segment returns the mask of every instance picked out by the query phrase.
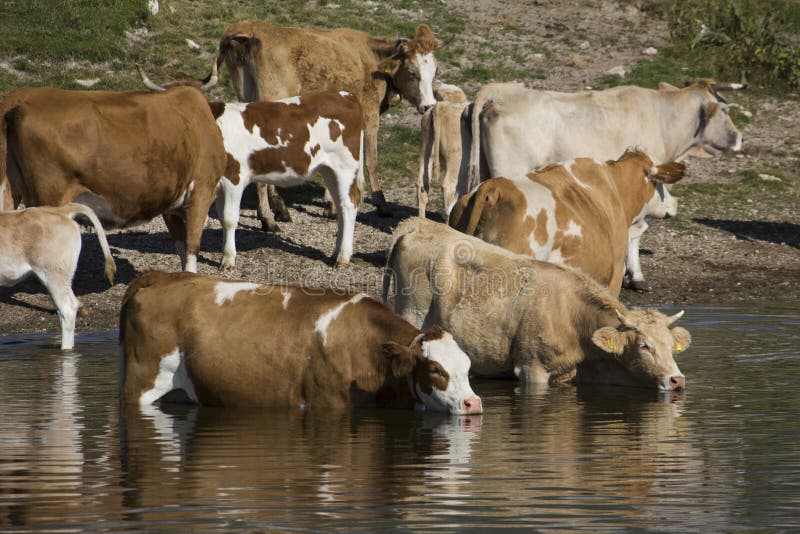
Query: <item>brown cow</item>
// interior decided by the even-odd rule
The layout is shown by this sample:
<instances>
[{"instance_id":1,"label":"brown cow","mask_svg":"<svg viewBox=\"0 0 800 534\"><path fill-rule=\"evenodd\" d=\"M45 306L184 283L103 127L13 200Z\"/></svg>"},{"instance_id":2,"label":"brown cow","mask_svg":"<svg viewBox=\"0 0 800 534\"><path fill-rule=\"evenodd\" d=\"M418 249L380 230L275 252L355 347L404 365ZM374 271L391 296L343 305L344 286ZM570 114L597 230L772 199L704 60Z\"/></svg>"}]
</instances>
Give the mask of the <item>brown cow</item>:
<instances>
[{"instance_id":1,"label":"brown cow","mask_svg":"<svg viewBox=\"0 0 800 534\"><path fill-rule=\"evenodd\" d=\"M435 324L447 329L472 360L472 372L483 377L515 377L524 382L555 384L569 380L657 388L661 390L683 389L686 380L673 359L673 354L685 350L691 341L688 331L679 327L669 328L684 312L668 317L655 310L629 310L606 290L578 271L516 254L427 219L411 218L400 223L394 233L384 280L383 299L387 300L392 279L396 280L395 312L423 329Z\"/></svg>"},{"instance_id":2,"label":"brown cow","mask_svg":"<svg viewBox=\"0 0 800 534\"><path fill-rule=\"evenodd\" d=\"M221 135L202 92L196 88L180 86L158 94L142 92L70 91L51 88L25 88L9 92L0 105L0 175L10 178L15 207L23 200L26 206L58 206L71 202L81 203L92 208L106 228L131 226L162 215L176 245L184 270L195 271L203 226L219 179L225 168L226 157Z\"/></svg>"},{"instance_id":3,"label":"brown cow","mask_svg":"<svg viewBox=\"0 0 800 534\"><path fill-rule=\"evenodd\" d=\"M468 384L469 360L449 334L439 329L422 332L367 295L291 286L275 286L182 273L149 272L134 280L123 299L120 322L120 338L123 354L121 402L131 404L149 405L175 390L181 390L188 400L206 405L245 406L295 406L326 410L342 409L357 404L412 408L417 400L432 410L461 414L482 412L481 402Z\"/></svg>"},{"instance_id":4,"label":"brown cow","mask_svg":"<svg viewBox=\"0 0 800 534\"><path fill-rule=\"evenodd\" d=\"M403 97L421 112L435 104L432 85L436 70L435 50L442 45L427 25L420 25L413 40L376 37L351 29L305 29L279 26L260 21L237 23L226 30L221 38L217 62L228 66L239 99L243 101L272 100L290 97L312 90L345 90L357 96L362 106L365 135L365 162L372 189L372 200L380 214L389 214L377 177L377 134L380 114L385 112L395 95ZM265 212L270 208L265 196L261 194L260 208ZM262 225L268 229L268 221L262 217Z\"/></svg>"},{"instance_id":5,"label":"brown cow","mask_svg":"<svg viewBox=\"0 0 800 534\"><path fill-rule=\"evenodd\" d=\"M576 267L607 287L612 295L617 296L621 289L630 227L648 216L662 218L676 214L676 203L664 184L671 184L681 179L685 171L684 164L672 163L655 166L647 154L639 150L627 152L617 160L604 163L585 158L550 166L515 180L499 177L484 182L471 193L460 198L451 212L449 224L456 229L517 253L532 256L539 260Z\"/></svg>"},{"instance_id":6,"label":"brown cow","mask_svg":"<svg viewBox=\"0 0 800 534\"><path fill-rule=\"evenodd\" d=\"M116 268L108 246L105 233L97 217L88 207L74 203L59 207L33 207L15 211L0 213L0 286L12 285L33 274L45 285L58 311L62 334L61 349L70 349L74 348L74 332L76 315L80 305L71 288L82 245L79 225L73 219L78 216L86 217L96 230L99 242L105 258L105 273L109 283L113 283Z\"/></svg>"}]
</instances>

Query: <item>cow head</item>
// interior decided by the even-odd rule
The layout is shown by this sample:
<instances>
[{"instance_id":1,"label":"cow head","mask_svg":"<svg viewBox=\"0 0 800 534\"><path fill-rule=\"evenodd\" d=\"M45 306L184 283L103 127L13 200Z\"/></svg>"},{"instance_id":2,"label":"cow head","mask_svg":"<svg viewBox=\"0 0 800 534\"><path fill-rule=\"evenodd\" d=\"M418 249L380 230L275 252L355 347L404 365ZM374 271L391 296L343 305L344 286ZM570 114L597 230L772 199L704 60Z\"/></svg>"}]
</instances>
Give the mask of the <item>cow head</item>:
<instances>
[{"instance_id":1,"label":"cow head","mask_svg":"<svg viewBox=\"0 0 800 534\"><path fill-rule=\"evenodd\" d=\"M617 311L619 325L602 327L595 331L592 337L592 343L611 356L627 371L636 386L655 387L661 390L670 390L683 389L685 380L673 358L674 354L683 351L690 345L691 337L686 329L680 327L668 328L683 315L683 311L669 317L655 310L635 310L623 314Z\"/></svg>"},{"instance_id":2,"label":"cow head","mask_svg":"<svg viewBox=\"0 0 800 534\"><path fill-rule=\"evenodd\" d=\"M418 27L415 39L398 39L395 44L392 55L379 63L378 68L380 75L386 76L390 83L390 88L417 108L418 112L422 113L436 103L433 92L433 82L437 69L437 64L433 53L442 46L442 42L434 37L433 33L428 26L423 24Z\"/></svg>"},{"instance_id":3,"label":"cow head","mask_svg":"<svg viewBox=\"0 0 800 534\"><path fill-rule=\"evenodd\" d=\"M468 357L460 348L451 335L439 328L433 328L420 335L408 346L390 342L383 345L384 354L391 360L391 367L393 375L398 378L407 377L414 397L424 404L427 409L456 414L482 414L482 403L480 397L476 396L469 383L468 375L471 363Z\"/></svg>"},{"instance_id":4,"label":"cow head","mask_svg":"<svg viewBox=\"0 0 800 534\"><path fill-rule=\"evenodd\" d=\"M653 187L652 195L643 208L641 215L659 218L671 217L677 215L677 200L671 195L668 187L685 177L686 169L684 164L677 162L671 162L656 166L649 155L641 149L632 148L627 150L617 161L607 163L622 163L634 166L637 180L643 173L645 179L649 181Z\"/></svg>"},{"instance_id":5,"label":"cow head","mask_svg":"<svg viewBox=\"0 0 800 534\"><path fill-rule=\"evenodd\" d=\"M742 150L743 137L733 123L729 115L729 107L724 98L720 96L719 91L743 90L747 86L743 84L724 84L705 79L689 80L682 91L695 93L698 102L697 113L697 128L695 132L693 146L687 154L698 157L711 157L727 152L738 152ZM662 82L659 87L661 91L680 91L675 87Z\"/></svg>"},{"instance_id":6,"label":"cow head","mask_svg":"<svg viewBox=\"0 0 800 534\"><path fill-rule=\"evenodd\" d=\"M196 88L203 92L206 92L216 85L218 81L218 73L216 60L212 65L212 70L210 75L205 79L200 81L189 78L171 83L164 86L160 86L151 81L139 64L136 64L136 68L146 88L153 92L163 92L171 88L181 86L187 86Z\"/></svg>"}]
</instances>

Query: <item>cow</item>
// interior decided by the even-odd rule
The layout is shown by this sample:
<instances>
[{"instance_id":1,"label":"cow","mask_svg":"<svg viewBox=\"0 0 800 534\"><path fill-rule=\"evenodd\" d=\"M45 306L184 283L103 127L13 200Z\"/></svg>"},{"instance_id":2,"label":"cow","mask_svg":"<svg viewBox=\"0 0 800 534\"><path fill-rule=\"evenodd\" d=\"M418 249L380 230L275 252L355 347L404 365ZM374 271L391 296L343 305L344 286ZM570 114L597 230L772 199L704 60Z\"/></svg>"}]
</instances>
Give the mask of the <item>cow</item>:
<instances>
[{"instance_id":1,"label":"cow","mask_svg":"<svg viewBox=\"0 0 800 534\"><path fill-rule=\"evenodd\" d=\"M622 86L599 91L568 93L528 89L518 84L489 84L480 89L475 99L471 128L473 140L470 161L470 190L477 186L479 179L499 176L520 177L531 171L549 164L580 157L589 157L602 161L617 157L627 149L635 146L647 152L657 164L681 160L690 155L709 157L728 151L741 151L743 137L728 117L728 106L717 91L744 89L742 84L719 84L706 80L697 80L681 90L665 82L656 90L632 86ZM631 276L631 287L640 290L648 289L639 264L639 241L648 224L643 220L630 230L627 269ZM486 168L485 175L481 170L482 161Z\"/></svg>"},{"instance_id":2,"label":"cow","mask_svg":"<svg viewBox=\"0 0 800 534\"><path fill-rule=\"evenodd\" d=\"M183 269L195 272L203 226L219 180L226 166L226 157L221 135L202 92L194 87L178 86L157 94L142 92L72 91L49 88L24 88L10 92L0 104L0 176L8 175L16 208L22 200L26 206L58 206L73 202L90 206L106 228L128 227L162 215L178 251ZM203 89L211 87L217 80L213 77Z\"/></svg>"},{"instance_id":3,"label":"cow","mask_svg":"<svg viewBox=\"0 0 800 534\"><path fill-rule=\"evenodd\" d=\"M380 215L390 216L377 176L377 135L380 116L397 96L404 98L421 113L435 104L432 86L437 67L434 52L442 45L427 25L420 24L413 39L375 37L353 29L306 29L280 26L261 21L236 23L225 31L220 40L217 64L226 63L240 101L274 100L316 90L344 90L356 95L361 102L365 132L365 163L372 190L372 201ZM272 230L267 215L269 205L264 188L259 187L260 207L263 228ZM278 200L277 194L272 194L270 198Z\"/></svg>"},{"instance_id":4,"label":"cow","mask_svg":"<svg viewBox=\"0 0 800 534\"><path fill-rule=\"evenodd\" d=\"M684 177L685 165L673 162L655 166L647 154L639 150L628 151L616 160L602 163L587 157L552 165L519 179L498 177L482 182L478 188L458 200L450 215L449 224L456 229L517 253L529 255L541 260L578 268L608 289L612 296L618 296L622 285L629 229L647 216L662 218L676 214L676 203L664 184L672 184Z\"/></svg>"},{"instance_id":5,"label":"cow","mask_svg":"<svg viewBox=\"0 0 800 534\"><path fill-rule=\"evenodd\" d=\"M431 182L440 181L445 213L448 216L457 199L469 192L468 174L471 139L469 120L471 105L466 102L439 101L435 106L424 113L421 120L420 160L417 184L418 215L425 218ZM443 177L441 171L442 164L445 170Z\"/></svg>"},{"instance_id":6,"label":"cow","mask_svg":"<svg viewBox=\"0 0 800 534\"><path fill-rule=\"evenodd\" d=\"M466 96L463 90L459 87L455 85L442 82L439 80L434 80L432 84L433 93L434 97L437 102L463 103L467 102Z\"/></svg>"},{"instance_id":7,"label":"cow","mask_svg":"<svg viewBox=\"0 0 800 534\"><path fill-rule=\"evenodd\" d=\"M300 184L315 173L320 172L337 208L338 232L334 256L336 266L348 265L352 252L355 221L363 185L363 136L361 107L356 96L346 92L320 91L280 100L245 103L209 103L222 135L227 157L227 167L219 183L216 200L217 214L222 222L224 235L224 253L221 266L225 271L235 266L235 231L238 223L241 200L245 188L252 182L285 186ZM152 91L161 92L167 88L153 83L137 64L144 85ZM268 215L271 224L276 225L271 211ZM198 83L186 80L175 83Z\"/></svg>"},{"instance_id":8,"label":"cow","mask_svg":"<svg viewBox=\"0 0 800 534\"><path fill-rule=\"evenodd\" d=\"M251 283L185 273L148 272L133 281L123 299L120 318L120 339L122 354L120 401L124 404L150 405L176 389L187 400L205 405L298 407L316 410L342 410L354 405L372 405L412 409L417 401L429 409L457 414L482 413L481 401L471 389L468 378L469 360L448 332L435 328L422 332L377 301L361 293Z\"/></svg>"},{"instance_id":9,"label":"cow","mask_svg":"<svg viewBox=\"0 0 800 534\"><path fill-rule=\"evenodd\" d=\"M75 319L81 305L71 288L82 245L80 227L75 221L75 217L86 218L94 226L105 260L105 275L111 285L117 268L110 252L103 227L92 210L80 204L70 203L59 207L35 207L0 213L0 286L11 286L33 274L39 279L46 288L57 309L61 328L61 350L74 348Z\"/></svg>"},{"instance_id":10,"label":"cow","mask_svg":"<svg viewBox=\"0 0 800 534\"><path fill-rule=\"evenodd\" d=\"M655 310L629 310L604 288L579 271L519 255L459 232L443 224L420 218L410 218L400 223L393 235L383 285L383 299L387 301L393 279L396 287L394 310L418 327L440 326L450 332L472 361L472 373L482 377L515 377L527 383L591 382L672 390L684 388L685 380L673 358L673 354L685 350L690 344L689 332L679 327L669 328L684 312L669 317Z\"/></svg>"}]
</instances>

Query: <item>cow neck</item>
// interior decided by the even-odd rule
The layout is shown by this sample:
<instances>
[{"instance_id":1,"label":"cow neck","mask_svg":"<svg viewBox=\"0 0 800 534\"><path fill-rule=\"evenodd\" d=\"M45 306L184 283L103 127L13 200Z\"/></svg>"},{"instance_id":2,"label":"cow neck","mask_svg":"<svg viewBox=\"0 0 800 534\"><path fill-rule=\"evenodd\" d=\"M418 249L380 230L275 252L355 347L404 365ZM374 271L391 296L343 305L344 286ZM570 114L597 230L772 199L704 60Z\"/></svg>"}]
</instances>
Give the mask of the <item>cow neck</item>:
<instances>
[{"instance_id":1,"label":"cow neck","mask_svg":"<svg viewBox=\"0 0 800 534\"><path fill-rule=\"evenodd\" d=\"M644 176L643 171L636 172L635 167L641 167L641 165L632 160L636 158L631 158L631 160L626 160L612 164L615 168L617 177L623 178L615 180L618 191L625 213L625 222L631 224L638 216L650 200L655 192L655 184Z\"/></svg>"},{"instance_id":2,"label":"cow neck","mask_svg":"<svg viewBox=\"0 0 800 534\"><path fill-rule=\"evenodd\" d=\"M655 161L655 165L684 159L689 151L696 145L700 134L701 108L704 104L704 100L697 90L685 90L666 92L661 100L662 108L662 117L668 116L670 120L662 120L662 136L665 141L665 149L663 161ZM677 144L677 140L692 139L688 144Z\"/></svg>"},{"instance_id":3,"label":"cow neck","mask_svg":"<svg viewBox=\"0 0 800 534\"><path fill-rule=\"evenodd\" d=\"M604 357L603 351L595 346L591 339L597 329L607 326L619 326L619 320L616 313L618 311L624 315L628 313L627 308L616 299L609 294L607 290L586 276L583 280L583 287L580 295L583 305L582 318L577 319L583 330L579 333L587 357Z\"/></svg>"}]
</instances>

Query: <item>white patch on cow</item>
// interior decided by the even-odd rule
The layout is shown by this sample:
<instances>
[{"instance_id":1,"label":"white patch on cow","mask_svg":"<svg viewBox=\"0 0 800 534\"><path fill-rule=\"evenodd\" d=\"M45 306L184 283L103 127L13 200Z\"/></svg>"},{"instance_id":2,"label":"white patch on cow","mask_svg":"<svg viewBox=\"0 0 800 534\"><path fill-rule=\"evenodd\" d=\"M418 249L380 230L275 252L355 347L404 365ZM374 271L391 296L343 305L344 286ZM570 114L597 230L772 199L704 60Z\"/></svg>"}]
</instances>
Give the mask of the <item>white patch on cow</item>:
<instances>
[{"instance_id":1,"label":"white patch on cow","mask_svg":"<svg viewBox=\"0 0 800 534\"><path fill-rule=\"evenodd\" d=\"M471 364L469 358L458 345L450 333L445 332L441 338L422 342L422 350L424 357L440 364L449 376L447 387L444 391L434 388L430 396L416 387L416 393L423 402L427 408L439 411L446 411L452 413L465 413L462 402L468 399L477 398L469 383L469 371Z\"/></svg>"},{"instance_id":2,"label":"white patch on cow","mask_svg":"<svg viewBox=\"0 0 800 534\"><path fill-rule=\"evenodd\" d=\"M568 226L563 235L566 237L569 236L582 237L582 227L578 224L571 218L568 223Z\"/></svg>"},{"instance_id":3,"label":"white patch on cow","mask_svg":"<svg viewBox=\"0 0 800 534\"><path fill-rule=\"evenodd\" d=\"M173 351L163 356L159 363L159 371L155 378L153 387L149 390L144 392L139 399L139 405L148 405L153 403L171 391L179 389L184 391L190 400L194 402L199 402L192 382L188 375L185 364L184 355L177 346Z\"/></svg>"},{"instance_id":4,"label":"white patch on cow","mask_svg":"<svg viewBox=\"0 0 800 534\"><path fill-rule=\"evenodd\" d=\"M290 97L282 99L277 100L277 102L283 103L289 105L299 105L301 104L301 100L299 96L292 96L294 97Z\"/></svg>"},{"instance_id":5,"label":"white patch on cow","mask_svg":"<svg viewBox=\"0 0 800 534\"><path fill-rule=\"evenodd\" d=\"M547 261L551 263L559 265L566 266L565 260L561 252L561 248L556 248L551 251Z\"/></svg>"},{"instance_id":6,"label":"white patch on cow","mask_svg":"<svg viewBox=\"0 0 800 534\"><path fill-rule=\"evenodd\" d=\"M254 291L260 287L259 284L247 282L218 282L215 286L215 304L221 306L226 302L233 299L239 291Z\"/></svg>"},{"instance_id":7,"label":"white patch on cow","mask_svg":"<svg viewBox=\"0 0 800 534\"><path fill-rule=\"evenodd\" d=\"M575 163L575 159L562 164L567 173L571 176L576 183L585 189L591 189L591 187L580 180L575 174L572 169Z\"/></svg>"},{"instance_id":8,"label":"white patch on cow","mask_svg":"<svg viewBox=\"0 0 800 534\"><path fill-rule=\"evenodd\" d=\"M284 290L281 291L281 292L283 296L282 306L284 310L287 310L289 301L292 295L292 293L288 291Z\"/></svg>"},{"instance_id":9,"label":"white patch on cow","mask_svg":"<svg viewBox=\"0 0 800 534\"><path fill-rule=\"evenodd\" d=\"M421 100L420 105L424 107L436 105L436 101L433 92L432 85L436 72L437 64L432 52L425 54L417 54L416 57L419 67L420 77L420 90Z\"/></svg>"},{"instance_id":10,"label":"white patch on cow","mask_svg":"<svg viewBox=\"0 0 800 534\"><path fill-rule=\"evenodd\" d=\"M186 190L172 203L166 211L174 211L180 209L187 204L190 199L194 189L195 184L193 179L188 185Z\"/></svg>"},{"instance_id":11,"label":"white patch on cow","mask_svg":"<svg viewBox=\"0 0 800 534\"><path fill-rule=\"evenodd\" d=\"M347 97L352 96L352 93L345 91L339 91L339 95L343 97Z\"/></svg>"},{"instance_id":12,"label":"white patch on cow","mask_svg":"<svg viewBox=\"0 0 800 534\"><path fill-rule=\"evenodd\" d=\"M519 188L526 200L526 210L523 215L523 222L529 217L538 223L540 213L544 212L546 216L546 232L547 240L543 245L535 239L536 231L532 232L529 238L530 247L536 259L542 261L550 261L550 256L558 228L555 215L556 205L555 199L551 191L546 187L527 178L512 181Z\"/></svg>"},{"instance_id":13,"label":"white patch on cow","mask_svg":"<svg viewBox=\"0 0 800 534\"><path fill-rule=\"evenodd\" d=\"M341 303L329 311L322 314L317 320L315 324L315 332L319 332L323 340L323 345L325 345L327 341L327 330L330 325L340 314L347 304L354 304L366 297L366 295L359 293L347 301Z\"/></svg>"}]
</instances>

